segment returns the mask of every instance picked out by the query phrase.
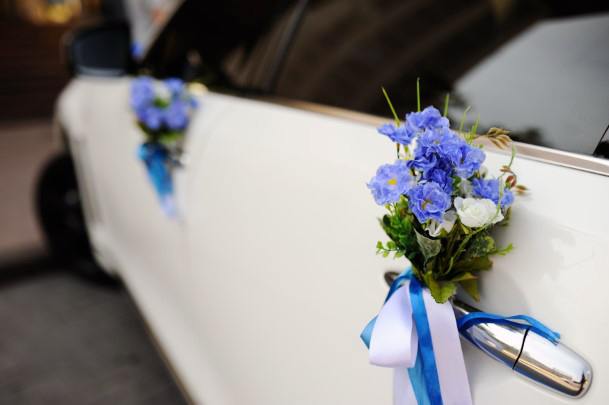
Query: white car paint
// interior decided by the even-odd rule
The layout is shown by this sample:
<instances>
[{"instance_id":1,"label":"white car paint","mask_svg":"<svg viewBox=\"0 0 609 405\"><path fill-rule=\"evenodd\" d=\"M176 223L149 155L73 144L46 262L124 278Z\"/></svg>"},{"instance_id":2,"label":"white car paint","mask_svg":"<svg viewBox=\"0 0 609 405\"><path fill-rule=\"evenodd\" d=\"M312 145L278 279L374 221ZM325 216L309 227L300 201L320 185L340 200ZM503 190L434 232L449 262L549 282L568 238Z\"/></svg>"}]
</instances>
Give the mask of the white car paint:
<instances>
[{"instance_id":1,"label":"white car paint","mask_svg":"<svg viewBox=\"0 0 609 405\"><path fill-rule=\"evenodd\" d=\"M135 125L128 104L129 79L75 78L59 99L58 118L66 130L86 202L86 216L96 255L105 267L121 275L194 402L210 404L390 404L392 396L392 371L368 365L366 351L358 336L363 326L378 311L387 289L382 276L385 271L405 268L406 261L383 259L375 254L375 241L385 238L375 219L384 212L374 202L365 185L379 164L392 160L394 148L369 125L277 105L212 93L205 94L187 134L185 168L174 173L181 219L175 221L164 217L136 150L143 136ZM609 295L604 292L609 284L609 177L517 157L514 168L532 192L516 201L510 226L498 233L501 242L514 242L515 250L507 256L496 258L493 270L483 277L481 308L501 314L531 314L563 334L563 342L585 357L594 369L594 381L588 394L573 404L603 404L609 396L607 343L609 339ZM556 404L573 402L517 376L464 341L463 345L474 401L478 404ZM486 166L497 169L508 157L489 151Z\"/></svg>"}]
</instances>

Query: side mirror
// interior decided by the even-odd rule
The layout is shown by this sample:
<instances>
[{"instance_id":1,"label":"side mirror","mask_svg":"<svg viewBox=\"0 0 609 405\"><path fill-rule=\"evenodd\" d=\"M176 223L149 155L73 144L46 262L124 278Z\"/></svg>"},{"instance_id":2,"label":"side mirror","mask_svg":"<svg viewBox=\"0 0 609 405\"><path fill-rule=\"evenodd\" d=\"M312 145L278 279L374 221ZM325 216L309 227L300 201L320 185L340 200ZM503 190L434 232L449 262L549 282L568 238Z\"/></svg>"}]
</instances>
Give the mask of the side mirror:
<instances>
[{"instance_id":1,"label":"side mirror","mask_svg":"<svg viewBox=\"0 0 609 405\"><path fill-rule=\"evenodd\" d=\"M130 30L127 24L123 22L108 22L100 25L79 29L69 34L66 43L66 57L70 72L74 75L81 75L111 77L116 77L128 74L132 67Z\"/></svg>"}]
</instances>

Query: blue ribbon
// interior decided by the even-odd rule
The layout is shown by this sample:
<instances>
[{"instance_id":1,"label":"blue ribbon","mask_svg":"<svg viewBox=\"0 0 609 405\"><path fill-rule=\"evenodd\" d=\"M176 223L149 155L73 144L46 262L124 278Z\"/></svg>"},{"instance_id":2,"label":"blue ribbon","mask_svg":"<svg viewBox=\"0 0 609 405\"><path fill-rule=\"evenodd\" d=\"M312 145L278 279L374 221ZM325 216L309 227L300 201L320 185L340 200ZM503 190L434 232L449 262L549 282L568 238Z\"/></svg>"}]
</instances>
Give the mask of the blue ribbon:
<instances>
[{"instance_id":1,"label":"blue ribbon","mask_svg":"<svg viewBox=\"0 0 609 405\"><path fill-rule=\"evenodd\" d=\"M462 333L471 327L483 323L489 323L505 325L523 329L528 329L534 332L555 344L559 342L560 338L560 334L552 330L534 318L524 315L517 315L506 317L490 313L482 312L472 312L457 319L457 324L458 330Z\"/></svg>"},{"instance_id":2,"label":"blue ribbon","mask_svg":"<svg viewBox=\"0 0 609 405\"><path fill-rule=\"evenodd\" d=\"M430 404L435 405L442 405L443 402L440 390L440 385L430 328L426 309L423 298L423 289L417 278L412 276L412 272L408 271L411 276L410 287L410 297L413 313L413 318L415 323L419 341L417 357L417 362L420 356L423 379L413 380L409 369L409 376L411 376L411 381L416 394L416 388L415 380L419 384L423 384L426 388Z\"/></svg>"},{"instance_id":3,"label":"blue ribbon","mask_svg":"<svg viewBox=\"0 0 609 405\"><path fill-rule=\"evenodd\" d=\"M415 323L419 340L417 356L414 367L408 369L409 378L419 405L443 405L438 374L429 324L423 297L423 287L417 278L413 275L412 271L409 267L394 280L384 302L386 303L395 292L401 287L405 280L410 280L410 286L409 291L413 314L413 319ZM490 323L506 325L519 328L528 329L556 344L560 338L560 334L552 330L534 318L524 315L516 315L507 317L485 312L472 312L457 320L457 328L462 335L467 336L463 332L473 326L483 323ZM369 349L373 330L377 317L374 317L366 326L359 337Z\"/></svg>"},{"instance_id":4,"label":"blue ribbon","mask_svg":"<svg viewBox=\"0 0 609 405\"><path fill-rule=\"evenodd\" d=\"M149 177L154 187L163 209L166 215L171 216L175 216L175 206L173 200L173 184L171 174L168 168L169 154L167 149L162 144L148 142L141 145L138 150L138 157L145 163Z\"/></svg>"}]
</instances>

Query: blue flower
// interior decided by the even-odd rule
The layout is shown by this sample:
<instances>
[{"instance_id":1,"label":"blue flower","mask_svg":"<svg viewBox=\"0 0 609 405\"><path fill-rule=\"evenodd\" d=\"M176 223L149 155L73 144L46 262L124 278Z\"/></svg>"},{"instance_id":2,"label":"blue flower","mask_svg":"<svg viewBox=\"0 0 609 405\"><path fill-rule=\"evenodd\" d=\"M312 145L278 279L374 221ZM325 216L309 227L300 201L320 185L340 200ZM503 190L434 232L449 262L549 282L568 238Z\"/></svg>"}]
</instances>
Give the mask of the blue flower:
<instances>
[{"instance_id":1,"label":"blue flower","mask_svg":"<svg viewBox=\"0 0 609 405\"><path fill-rule=\"evenodd\" d=\"M173 98L175 98L179 97L182 93L184 89L184 82L181 80L177 78L169 78L164 81L164 83L167 88L170 92Z\"/></svg>"},{"instance_id":2,"label":"blue flower","mask_svg":"<svg viewBox=\"0 0 609 405\"><path fill-rule=\"evenodd\" d=\"M495 204L499 204L500 188L500 181L497 179L472 179L472 191L475 196L492 200ZM505 187L501 199L501 208L508 208L514 202L514 196L512 191Z\"/></svg>"},{"instance_id":3,"label":"blue flower","mask_svg":"<svg viewBox=\"0 0 609 405\"><path fill-rule=\"evenodd\" d=\"M426 130L441 129L449 128L449 120L441 115L440 111L432 106L430 106L419 112L413 112L406 115L406 125L416 132L422 132Z\"/></svg>"},{"instance_id":4,"label":"blue flower","mask_svg":"<svg viewBox=\"0 0 609 405\"><path fill-rule=\"evenodd\" d=\"M386 164L379 167L375 175L367 185L371 191L377 204L382 205L398 202L401 195L405 194L415 185L415 179L411 174L405 160L398 160L393 164Z\"/></svg>"},{"instance_id":5,"label":"blue flower","mask_svg":"<svg viewBox=\"0 0 609 405\"><path fill-rule=\"evenodd\" d=\"M501 206L504 210L508 208L513 204L514 200L514 195L512 191L506 188L505 190L504 188L504 193L501 200Z\"/></svg>"},{"instance_id":6,"label":"blue flower","mask_svg":"<svg viewBox=\"0 0 609 405\"><path fill-rule=\"evenodd\" d=\"M409 165L425 173L440 164L448 171L452 171L448 166L448 162L452 162L459 159L461 147L465 142L452 131L447 128L441 128L436 130L427 130L418 138L413 159Z\"/></svg>"},{"instance_id":7,"label":"blue flower","mask_svg":"<svg viewBox=\"0 0 609 405\"><path fill-rule=\"evenodd\" d=\"M160 129L162 122L163 118L163 114L162 110L154 106L150 106L145 108L138 112L138 120L145 126L150 129L154 131Z\"/></svg>"},{"instance_id":8,"label":"blue flower","mask_svg":"<svg viewBox=\"0 0 609 405\"><path fill-rule=\"evenodd\" d=\"M470 178L475 172L479 170L486 157L484 152L479 148L463 142L459 149L458 153L453 161L455 165L455 174L463 178Z\"/></svg>"},{"instance_id":9,"label":"blue flower","mask_svg":"<svg viewBox=\"0 0 609 405\"><path fill-rule=\"evenodd\" d=\"M421 224L430 219L441 221L444 213L451 205L451 200L450 195L445 192L440 185L434 182L425 182L414 187L408 192L409 206L412 212Z\"/></svg>"},{"instance_id":10,"label":"blue flower","mask_svg":"<svg viewBox=\"0 0 609 405\"><path fill-rule=\"evenodd\" d=\"M153 104L155 97L154 86L152 78L143 76L145 77L140 77L134 80L131 86L131 94L130 103L132 108L138 113L140 112L152 104Z\"/></svg>"},{"instance_id":11,"label":"blue flower","mask_svg":"<svg viewBox=\"0 0 609 405\"><path fill-rule=\"evenodd\" d=\"M435 167L425 172L422 178L425 180L430 181L436 183L441 187L443 191L450 195L452 194L453 184L453 179L450 173L450 169L446 170L445 168L439 167Z\"/></svg>"},{"instance_id":12,"label":"blue flower","mask_svg":"<svg viewBox=\"0 0 609 405\"><path fill-rule=\"evenodd\" d=\"M409 145L414 137L416 132L409 131L407 127L403 125L397 126L395 124L387 123L389 124L384 124L376 130L381 134L387 136L390 140L396 143L404 145Z\"/></svg>"},{"instance_id":13,"label":"blue flower","mask_svg":"<svg viewBox=\"0 0 609 405\"><path fill-rule=\"evenodd\" d=\"M167 127L168 128L173 131L180 131L186 128L188 124L189 120L188 111L188 105L184 102L180 100L175 100L164 110L163 115L164 121Z\"/></svg>"},{"instance_id":14,"label":"blue flower","mask_svg":"<svg viewBox=\"0 0 609 405\"><path fill-rule=\"evenodd\" d=\"M447 118L442 116L436 108L430 106L419 112L414 112L406 115L406 120L404 124L397 126L394 124L385 124L378 128L378 132L390 138L393 142L408 146L415 137L415 136L420 135L429 130L449 129L449 122Z\"/></svg>"}]
</instances>

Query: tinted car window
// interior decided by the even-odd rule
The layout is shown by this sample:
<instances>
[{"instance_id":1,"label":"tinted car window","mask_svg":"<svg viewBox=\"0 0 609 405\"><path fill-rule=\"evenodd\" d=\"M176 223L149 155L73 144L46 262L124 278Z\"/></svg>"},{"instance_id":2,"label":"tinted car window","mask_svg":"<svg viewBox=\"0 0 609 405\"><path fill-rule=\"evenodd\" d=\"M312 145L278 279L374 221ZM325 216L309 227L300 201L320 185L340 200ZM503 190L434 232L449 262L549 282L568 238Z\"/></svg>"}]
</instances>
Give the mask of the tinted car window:
<instances>
[{"instance_id":1,"label":"tinted car window","mask_svg":"<svg viewBox=\"0 0 609 405\"><path fill-rule=\"evenodd\" d=\"M159 76L178 75L188 79L198 78L213 88L251 94L268 93L282 97L314 102L388 117L389 111L380 91L381 85L387 89L398 112L403 113L416 109L415 85L417 76L421 78L423 104L441 106L446 93L451 93L450 117L457 123L464 109L472 107L467 124L471 125L480 114L480 132L494 125L508 127L517 140L579 153L606 155L607 148L599 148L598 144L609 121L609 6L586 0L564 4L548 0L406 0L265 0L254 5L238 0L211 4L187 0L168 25L147 58L149 68Z\"/></svg>"},{"instance_id":2,"label":"tinted car window","mask_svg":"<svg viewBox=\"0 0 609 405\"><path fill-rule=\"evenodd\" d=\"M585 154L593 153L609 121L609 14L586 2L564 9L553 7L551 2L519 1L474 1L333 0L310 4L299 33L290 51L276 89L279 95L386 116L390 113L380 91L381 86L387 88L398 111L407 112L416 108L415 89L416 78L421 77L424 104L443 105L444 94L450 91L452 99L450 115L457 122L466 106L471 106L469 124L480 114L482 131L491 126L503 126L512 130L514 137L522 141Z\"/></svg>"},{"instance_id":3,"label":"tinted car window","mask_svg":"<svg viewBox=\"0 0 609 405\"><path fill-rule=\"evenodd\" d=\"M282 23L285 19L292 2L284 0L263 0L251 3L238 0L229 0L221 2L202 2L198 0L186 0L170 20L143 60L142 67L157 77L177 76L190 80L200 80L209 86L223 89L249 91L259 91L265 79L256 73L269 64L274 55L274 46L283 27Z\"/></svg>"}]
</instances>

